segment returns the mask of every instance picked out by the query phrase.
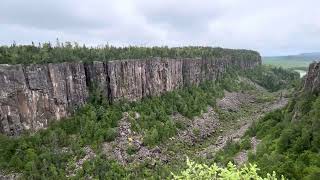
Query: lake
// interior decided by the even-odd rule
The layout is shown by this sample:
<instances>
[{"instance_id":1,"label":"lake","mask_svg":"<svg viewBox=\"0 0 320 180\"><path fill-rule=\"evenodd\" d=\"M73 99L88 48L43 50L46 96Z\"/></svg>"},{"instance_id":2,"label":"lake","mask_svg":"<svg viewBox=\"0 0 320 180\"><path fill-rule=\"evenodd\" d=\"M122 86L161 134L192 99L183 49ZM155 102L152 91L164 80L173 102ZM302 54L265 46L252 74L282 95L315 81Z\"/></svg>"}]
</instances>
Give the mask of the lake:
<instances>
[{"instance_id":1,"label":"lake","mask_svg":"<svg viewBox=\"0 0 320 180\"><path fill-rule=\"evenodd\" d=\"M305 75L306 75L307 72L303 70L293 70L299 73L301 78L302 77Z\"/></svg>"}]
</instances>

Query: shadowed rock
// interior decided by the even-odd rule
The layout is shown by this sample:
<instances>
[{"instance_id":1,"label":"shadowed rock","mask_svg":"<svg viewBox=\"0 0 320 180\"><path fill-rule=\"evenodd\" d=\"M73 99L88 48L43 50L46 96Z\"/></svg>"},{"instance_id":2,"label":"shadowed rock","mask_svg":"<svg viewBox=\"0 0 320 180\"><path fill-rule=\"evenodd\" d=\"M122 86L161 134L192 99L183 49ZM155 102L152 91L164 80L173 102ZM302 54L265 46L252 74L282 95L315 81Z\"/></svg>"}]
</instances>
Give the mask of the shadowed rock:
<instances>
[{"instance_id":1,"label":"shadowed rock","mask_svg":"<svg viewBox=\"0 0 320 180\"><path fill-rule=\"evenodd\" d=\"M320 90L320 62L314 62L310 64L309 67L308 73L306 75L304 86L304 91L310 91L314 93L318 93Z\"/></svg>"}]
</instances>

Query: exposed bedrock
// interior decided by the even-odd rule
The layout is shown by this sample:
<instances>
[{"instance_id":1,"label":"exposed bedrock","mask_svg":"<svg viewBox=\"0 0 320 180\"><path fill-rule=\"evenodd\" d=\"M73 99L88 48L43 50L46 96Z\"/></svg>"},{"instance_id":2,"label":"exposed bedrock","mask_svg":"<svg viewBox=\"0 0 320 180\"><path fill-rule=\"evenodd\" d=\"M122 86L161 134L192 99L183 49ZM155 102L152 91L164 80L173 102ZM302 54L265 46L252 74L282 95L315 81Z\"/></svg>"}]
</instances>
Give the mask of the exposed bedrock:
<instances>
[{"instance_id":1,"label":"exposed bedrock","mask_svg":"<svg viewBox=\"0 0 320 180\"><path fill-rule=\"evenodd\" d=\"M304 86L304 91L315 93L319 93L320 91L320 62L318 61L319 62L314 62L309 65L309 69L305 79Z\"/></svg>"},{"instance_id":2,"label":"exposed bedrock","mask_svg":"<svg viewBox=\"0 0 320 180\"><path fill-rule=\"evenodd\" d=\"M140 60L119 60L104 62L93 62L89 63L73 62L41 64L27 65L0 65L0 132L9 135L19 135L22 131L27 130L35 131L46 127L50 121L55 121L67 116L77 107L83 105L86 101L89 95L89 87L93 85L100 88L102 92L111 102L123 98L132 101L138 100L146 96L157 96L164 92L170 91L190 85L197 85L202 82L208 80L216 80L228 67L233 66L242 69L249 69L261 64L261 60L260 55L250 59L236 59L226 56L221 58L199 59L179 59L155 58Z\"/></svg>"}]
</instances>

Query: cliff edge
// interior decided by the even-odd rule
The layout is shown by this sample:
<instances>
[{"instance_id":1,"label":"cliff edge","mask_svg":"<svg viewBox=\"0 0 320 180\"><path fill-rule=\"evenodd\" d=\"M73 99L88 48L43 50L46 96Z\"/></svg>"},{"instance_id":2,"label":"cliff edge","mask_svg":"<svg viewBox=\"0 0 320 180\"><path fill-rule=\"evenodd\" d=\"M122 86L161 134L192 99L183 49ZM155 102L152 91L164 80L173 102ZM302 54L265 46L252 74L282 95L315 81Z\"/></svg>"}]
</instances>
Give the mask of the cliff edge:
<instances>
[{"instance_id":1,"label":"cliff edge","mask_svg":"<svg viewBox=\"0 0 320 180\"><path fill-rule=\"evenodd\" d=\"M309 69L306 75L305 81L304 84L304 91L315 93L318 93L320 90L320 64L319 60L318 62L315 61L309 65Z\"/></svg>"}]
</instances>

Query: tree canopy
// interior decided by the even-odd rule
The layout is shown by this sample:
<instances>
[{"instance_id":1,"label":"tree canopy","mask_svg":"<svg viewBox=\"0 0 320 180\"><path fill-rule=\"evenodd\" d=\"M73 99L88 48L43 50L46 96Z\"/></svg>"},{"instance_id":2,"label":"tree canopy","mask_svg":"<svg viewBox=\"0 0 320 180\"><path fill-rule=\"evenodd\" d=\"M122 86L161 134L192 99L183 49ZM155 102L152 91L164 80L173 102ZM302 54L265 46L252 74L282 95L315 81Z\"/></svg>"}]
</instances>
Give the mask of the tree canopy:
<instances>
[{"instance_id":1,"label":"tree canopy","mask_svg":"<svg viewBox=\"0 0 320 180\"><path fill-rule=\"evenodd\" d=\"M240 50L227 49L216 47L189 46L187 47L170 47L166 46L158 47L141 47L137 46L119 47L108 45L102 45L94 47L89 47L85 45L80 45L75 42L73 43L69 42L61 43L57 40L55 44L49 42L36 45L35 43L28 45L21 45L13 44L9 46L0 46L0 64L23 64L46 63L64 62L73 61L82 61L86 62L95 61L122 60L120 59L140 59L154 57L181 58L193 58L198 57L202 58L217 57L230 56L231 58L248 60L260 58L259 53L255 51L239 49Z\"/></svg>"}]
</instances>

